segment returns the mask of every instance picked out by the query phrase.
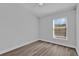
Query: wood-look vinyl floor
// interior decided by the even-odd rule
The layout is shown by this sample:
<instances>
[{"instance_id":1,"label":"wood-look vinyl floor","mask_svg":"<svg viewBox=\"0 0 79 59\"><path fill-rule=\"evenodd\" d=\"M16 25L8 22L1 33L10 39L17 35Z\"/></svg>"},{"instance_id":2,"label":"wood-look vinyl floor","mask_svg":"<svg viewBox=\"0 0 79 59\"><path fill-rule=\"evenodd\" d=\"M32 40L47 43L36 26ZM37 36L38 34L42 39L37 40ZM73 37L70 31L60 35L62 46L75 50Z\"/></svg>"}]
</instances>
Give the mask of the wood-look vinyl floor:
<instances>
[{"instance_id":1,"label":"wood-look vinyl floor","mask_svg":"<svg viewBox=\"0 0 79 59\"><path fill-rule=\"evenodd\" d=\"M22 47L9 52L3 54L0 56L77 56L77 54L74 48L71 48L59 45L50 43L48 42L42 41L39 41L32 43L28 45L26 45Z\"/></svg>"}]
</instances>

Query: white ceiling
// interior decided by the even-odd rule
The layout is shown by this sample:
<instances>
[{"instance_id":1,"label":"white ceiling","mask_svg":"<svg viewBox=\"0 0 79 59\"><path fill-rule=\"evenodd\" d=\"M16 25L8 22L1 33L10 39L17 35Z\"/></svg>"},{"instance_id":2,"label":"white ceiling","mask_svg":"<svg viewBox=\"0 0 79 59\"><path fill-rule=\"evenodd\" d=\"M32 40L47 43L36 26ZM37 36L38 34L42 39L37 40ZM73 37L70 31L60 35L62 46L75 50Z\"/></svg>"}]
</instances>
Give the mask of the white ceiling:
<instances>
[{"instance_id":1,"label":"white ceiling","mask_svg":"<svg viewBox=\"0 0 79 59\"><path fill-rule=\"evenodd\" d=\"M37 3L27 3L23 4L20 4L25 8L27 8L25 9L31 12L37 16L39 17L44 16L48 14L55 13L56 12L65 10L75 8L76 4L74 3L43 3L45 4L41 6Z\"/></svg>"}]
</instances>

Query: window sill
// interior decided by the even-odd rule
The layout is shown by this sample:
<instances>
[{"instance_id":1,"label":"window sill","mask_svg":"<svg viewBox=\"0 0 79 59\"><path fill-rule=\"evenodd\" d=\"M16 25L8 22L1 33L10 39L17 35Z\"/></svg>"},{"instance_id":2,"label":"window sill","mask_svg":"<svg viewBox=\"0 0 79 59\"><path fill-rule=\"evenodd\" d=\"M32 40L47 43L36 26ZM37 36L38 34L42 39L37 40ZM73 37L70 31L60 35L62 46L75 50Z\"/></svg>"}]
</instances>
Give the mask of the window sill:
<instances>
[{"instance_id":1,"label":"window sill","mask_svg":"<svg viewBox=\"0 0 79 59\"><path fill-rule=\"evenodd\" d=\"M67 40L68 39L60 36L56 37L52 37L55 39L63 40Z\"/></svg>"}]
</instances>

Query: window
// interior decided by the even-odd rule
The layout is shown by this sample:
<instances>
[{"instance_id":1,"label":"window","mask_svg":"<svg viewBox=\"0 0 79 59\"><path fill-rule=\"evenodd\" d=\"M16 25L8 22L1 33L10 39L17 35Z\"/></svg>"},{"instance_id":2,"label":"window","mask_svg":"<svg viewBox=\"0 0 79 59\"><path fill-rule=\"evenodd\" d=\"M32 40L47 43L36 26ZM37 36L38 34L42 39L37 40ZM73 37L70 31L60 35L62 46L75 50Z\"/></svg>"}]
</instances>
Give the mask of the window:
<instances>
[{"instance_id":1,"label":"window","mask_svg":"<svg viewBox=\"0 0 79 59\"><path fill-rule=\"evenodd\" d=\"M66 39L66 34L67 30L66 32L67 28L66 25L67 27L67 18L65 17L63 18L61 18L53 19L53 38L62 39Z\"/></svg>"}]
</instances>

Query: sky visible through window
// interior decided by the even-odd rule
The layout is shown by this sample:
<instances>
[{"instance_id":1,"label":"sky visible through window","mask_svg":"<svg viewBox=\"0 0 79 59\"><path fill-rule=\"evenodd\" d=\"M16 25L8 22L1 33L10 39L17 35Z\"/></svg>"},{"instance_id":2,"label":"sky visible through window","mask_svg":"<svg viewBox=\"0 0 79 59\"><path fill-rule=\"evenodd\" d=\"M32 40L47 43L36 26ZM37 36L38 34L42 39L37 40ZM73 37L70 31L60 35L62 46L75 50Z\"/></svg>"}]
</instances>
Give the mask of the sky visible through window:
<instances>
[{"instance_id":1,"label":"sky visible through window","mask_svg":"<svg viewBox=\"0 0 79 59\"><path fill-rule=\"evenodd\" d=\"M53 20L53 37L56 38L61 38L66 39L66 17L62 17L64 18L57 18Z\"/></svg>"},{"instance_id":2,"label":"sky visible through window","mask_svg":"<svg viewBox=\"0 0 79 59\"><path fill-rule=\"evenodd\" d=\"M54 20L55 24L66 24L65 18L59 18Z\"/></svg>"}]
</instances>

